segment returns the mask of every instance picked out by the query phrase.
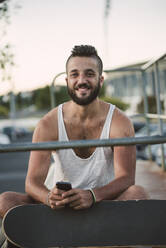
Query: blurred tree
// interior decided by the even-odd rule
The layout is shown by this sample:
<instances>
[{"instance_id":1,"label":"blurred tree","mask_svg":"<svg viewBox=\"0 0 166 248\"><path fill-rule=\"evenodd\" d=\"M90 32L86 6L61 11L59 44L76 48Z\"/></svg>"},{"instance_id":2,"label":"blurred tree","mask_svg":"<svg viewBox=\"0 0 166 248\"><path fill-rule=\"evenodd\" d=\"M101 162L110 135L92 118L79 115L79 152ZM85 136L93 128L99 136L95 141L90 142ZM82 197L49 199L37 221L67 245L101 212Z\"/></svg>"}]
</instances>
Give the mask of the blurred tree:
<instances>
[{"instance_id":1,"label":"blurred tree","mask_svg":"<svg viewBox=\"0 0 166 248\"><path fill-rule=\"evenodd\" d=\"M9 101L8 100L4 100L4 97L2 96L0 96L0 118L8 117L9 111Z\"/></svg>"},{"instance_id":2,"label":"blurred tree","mask_svg":"<svg viewBox=\"0 0 166 248\"><path fill-rule=\"evenodd\" d=\"M7 118L9 113L9 109L4 106L0 106L0 118L5 118L3 117Z\"/></svg>"},{"instance_id":3,"label":"blurred tree","mask_svg":"<svg viewBox=\"0 0 166 248\"><path fill-rule=\"evenodd\" d=\"M0 96L0 106L4 106L9 109L9 100L10 96L9 98L10 93L9 92L7 96L6 94L5 98L4 96Z\"/></svg>"},{"instance_id":4,"label":"blurred tree","mask_svg":"<svg viewBox=\"0 0 166 248\"><path fill-rule=\"evenodd\" d=\"M8 70L11 65L14 65L13 59L13 55L11 51L11 47L9 43L5 40L6 36L7 32L6 33L7 26L9 23L9 0L5 0L7 1L1 1L0 4L0 63L1 79L2 81L10 79L10 77L9 73L7 73Z\"/></svg>"},{"instance_id":5,"label":"blurred tree","mask_svg":"<svg viewBox=\"0 0 166 248\"><path fill-rule=\"evenodd\" d=\"M15 98L16 104L16 109L22 109L24 107L23 104L23 100L21 94L21 92L17 93L19 94L16 94Z\"/></svg>"},{"instance_id":6,"label":"blurred tree","mask_svg":"<svg viewBox=\"0 0 166 248\"><path fill-rule=\"evenodd\" d=\"M14 5L10 0L1 0L0 3L0 73L1 71L0 76L1 81L10 80L11 80L11 69L14 65L14 55L12 51L12 47L10 43L6 40L7 30L7 25L10 24L10 14L11 9L20 8L20 6L15 1Z\"/></svg>"},{"instance_id":7,"label":"blurred tree","mask_svg":"<svg viewBox=\"0 0 166 248\"><path fill-rule=\"evenodd\" d=\"M36 106L38 110L45 110L50 108L50 93L49 86L45 86L47 87L41 88L35 91L35 95L34 99L35 97L34 101Z\"/></svg>"},{"instance_id":8,"label":"blurred tree","mask_svg":"<svg viewBox=\"0 0 166 248\"><path fill-rule=\"evenodd\" d=\"M103 96L101 97L100 98L100 99L106 102L113 104L120 109L124 111L127 110L130 106L130 104L128 104L122 101L118 98L116 98L110 97L112 98Z\"/></svg>"},{"instance_id":9,"label":"blurred tree","mask_svg":"<svg viewBox=\"0 0 166 248\"><path fill-rule=\"evenodd\" d=\"M99 93L99 97L104 97L106 92L106 88L104 83L102 87L103 88L101 88Z\"/></svg>"},{"instance_id":10,"label":"blurred tree","mask_svg":"<svg viewBox=\"0 0 166 248\"><path fill-rule=\"evenodd\" d=\"M71 99L69 95L68 96L67 87L65 86L61 86L60 85L59 90L55 90L56 105L62 104L62 103L70 100Z\"/></svg>"}]
</instances>

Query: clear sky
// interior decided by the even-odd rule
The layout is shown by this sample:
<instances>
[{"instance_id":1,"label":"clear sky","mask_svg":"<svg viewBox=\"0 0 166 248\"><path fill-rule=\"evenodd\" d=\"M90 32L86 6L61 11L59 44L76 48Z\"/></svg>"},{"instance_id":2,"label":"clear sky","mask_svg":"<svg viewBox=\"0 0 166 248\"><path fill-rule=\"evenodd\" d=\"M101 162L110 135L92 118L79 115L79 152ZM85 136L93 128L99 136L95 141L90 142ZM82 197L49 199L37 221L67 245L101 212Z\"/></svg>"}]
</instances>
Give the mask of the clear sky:
<instances>
[{"instance_id":1,"label":"clear sky","mask_svg":"<svg viewBox=\"0 0 166 248\"><path fill-rule=\"evenodd\" d=\"M105 0L18 0L22 8L12 14L11 23L8 29L8 40L12 43L15 56L16 65L13 69L13 83L16 91L24 91L50 84L53 78L56 74L65 70L65 62L73 46L80 44L90 44L95 46L104 63L104 68L110 68L146 60L154 57L166 52L166 0L112 0L108 24L108 33L107 38L108 44L108 51L106 48L106 38L104 30L104 18ZM0 93L5 92L11 88L11 84L7 82L0 82Z\"/></svg>"}]
</instances>

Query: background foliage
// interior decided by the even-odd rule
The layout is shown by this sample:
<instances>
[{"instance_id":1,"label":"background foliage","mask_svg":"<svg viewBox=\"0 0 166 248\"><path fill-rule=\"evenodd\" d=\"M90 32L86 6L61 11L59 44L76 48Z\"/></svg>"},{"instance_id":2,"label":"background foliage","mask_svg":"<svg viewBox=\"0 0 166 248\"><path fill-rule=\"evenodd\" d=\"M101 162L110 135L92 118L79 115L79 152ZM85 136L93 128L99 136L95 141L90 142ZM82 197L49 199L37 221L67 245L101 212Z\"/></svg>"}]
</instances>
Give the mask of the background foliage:
<instances>
[{"instance_id":1,"label":"background foliage","mask_svg":"<svg viewBox=\"0 0 166 248\"><path fill-rule=\"evenodd\" d=\"M8 41L6 37L7 33L7 27L10 23L10 15L11 9L16 8L19 6L17 5L11 5L11 1L9 0L5 0L7 1L0 1L0 81L12 80L11 79L11 67L14 66L14 55L13 53L11 44Z\"/></svg>"},{"instance_id":2,"label":"background foliage","mask_svg":"<svg viewBox=\"0 0 166 248\"><path fill-rule=\"evenodd\" d=\"M16 109L17 112L24 111L29 108L33 106L34 110L37 111L48 111L51 109L50 94L50 88L47 84L47 86L34 90L30 92L19 92L19 93L15 95ZM65 86L59 86L61 87L56 86L55 94L54 94L56 102L56 106L62 103L70 100L70 98L68 94L67 89ZM114 104L119 108L124 111L130 106L120 100L121 99L105 97L105 88L103 87L101 91L99 96L101 100ZM9 115L10 97L10 93L6 96L0 96L0 117L8 117Z\"/></svg>"}]
</instances>

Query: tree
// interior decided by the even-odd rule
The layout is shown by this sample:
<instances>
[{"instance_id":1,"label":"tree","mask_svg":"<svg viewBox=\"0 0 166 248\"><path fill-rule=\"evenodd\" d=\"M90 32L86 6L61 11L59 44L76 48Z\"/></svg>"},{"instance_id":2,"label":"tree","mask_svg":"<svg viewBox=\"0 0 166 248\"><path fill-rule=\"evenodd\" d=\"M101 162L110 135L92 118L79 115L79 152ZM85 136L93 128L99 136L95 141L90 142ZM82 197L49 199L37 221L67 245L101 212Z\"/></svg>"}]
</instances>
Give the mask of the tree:
<instances>
[{"instance_id":1,"label":"tree","mask_svg":"<svg viewBox=\"0 0 166 248\"><path fill-rule=\"evenodd\" d=\"M35 91L35 104L38 110L45 110L49 109L50 105L50 95L49 86L45 86L47 87L41 88Z\"/></svg>"},{"instance_id":2,"label":"tree","mask_svg":"<svg viewBox=\"0 0 166 248\"><path fill-rule=\"evenodd\" d=\"M110 98L111 97L101 96L100 99L106 102L116 105L116 107L117 107L122 110L125 111L130 107L130 104L123 102L121 99L112 97Z\"/></svg>"},{"instance_id":3,"label":"tree","mask_svg":"<svg viewBox=\"0 0 166 248\"><path fill-rule=\"evenodd\" d=\"M6 40L7 29L7 25L10 24L10 13L11 9L15 8L19 8L20 7L16 4L15 3L13 7L10 0L0 0L0 79L3 81L12 79L11 78L11 67L15 66L14 65L14 55L12 51L12 47L10 43Z\"/></svg>"}]
</instances>

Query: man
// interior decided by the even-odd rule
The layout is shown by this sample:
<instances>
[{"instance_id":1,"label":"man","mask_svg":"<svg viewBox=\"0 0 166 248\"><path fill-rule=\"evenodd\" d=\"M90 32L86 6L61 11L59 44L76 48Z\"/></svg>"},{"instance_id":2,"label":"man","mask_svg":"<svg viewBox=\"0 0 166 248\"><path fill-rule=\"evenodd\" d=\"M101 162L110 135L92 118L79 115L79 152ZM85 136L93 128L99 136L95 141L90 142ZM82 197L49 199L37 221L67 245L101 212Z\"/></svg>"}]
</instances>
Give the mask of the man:
<instances>
[{"instance_id":1,"label":"man","mask_svg":"<svg viewBox=\"0 0 166 248\"><path fill-rule=\"evenodd\" d=\"M64 207L66 203L75 210L87 208L91 207L93 203L105 200L118 200L141 199L146 199L147 195L142 187L134 185L135 181L135 173L136 155L135 146L121 146L117 147L98 148L92 147L53 151L32 151L30 157L28 171L26 179L26 194L11 192L6 192L0 195L0 214L2 218L7 210L17 205L38 202L46 204L55 210ZM41 119L34 132L33 138L33 142L80 140L122 138L134 136L134 129L129 119L119 109L112 105L102 101L98 97L99 91L103 84L104 80L102 74L103 64L94 47L85 45L75 46L71 54L66 63L66 80L68 92L72 100L52 110ZM65 180L70 181L72 185L72 189L66 192L56 188L56 181L60 180ZM53 155L55 161L52 175L49 171L51 155ZM51 183L50 178L50 174L53 179Z\"/></svg>"}]
</instances>

